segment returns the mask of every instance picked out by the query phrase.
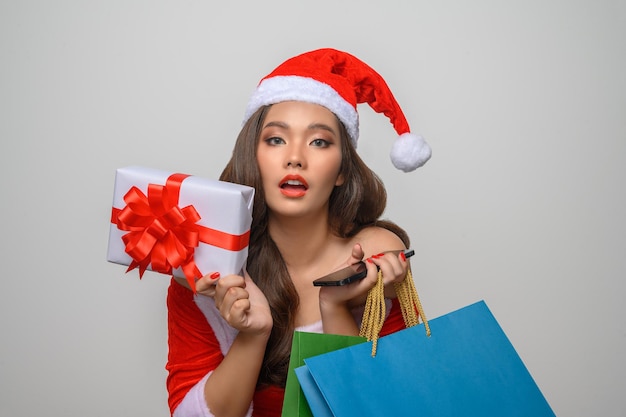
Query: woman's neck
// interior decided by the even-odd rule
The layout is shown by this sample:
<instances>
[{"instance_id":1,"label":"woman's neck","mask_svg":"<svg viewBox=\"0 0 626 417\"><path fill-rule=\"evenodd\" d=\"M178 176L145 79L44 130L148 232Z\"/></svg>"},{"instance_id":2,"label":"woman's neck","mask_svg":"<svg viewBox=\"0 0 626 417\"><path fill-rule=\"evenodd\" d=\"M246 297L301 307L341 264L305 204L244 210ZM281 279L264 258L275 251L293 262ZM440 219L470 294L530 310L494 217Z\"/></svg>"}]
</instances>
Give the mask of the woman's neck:
<instances>
[{"instance_id":1,"label":"woman's neck","mask_svg":"<svg viewBox=\"0 0 626 417\"><path fill-rule=\"evenodd\" d=\"M340 239L331 230L328 223L327 217L316 217L315 219L291 218L272 218L271 216L268 226L269 233L280 251L288 267L297 269L314 263L320 259L326 251L333 248Z\"/></svg>"}]
</instances>

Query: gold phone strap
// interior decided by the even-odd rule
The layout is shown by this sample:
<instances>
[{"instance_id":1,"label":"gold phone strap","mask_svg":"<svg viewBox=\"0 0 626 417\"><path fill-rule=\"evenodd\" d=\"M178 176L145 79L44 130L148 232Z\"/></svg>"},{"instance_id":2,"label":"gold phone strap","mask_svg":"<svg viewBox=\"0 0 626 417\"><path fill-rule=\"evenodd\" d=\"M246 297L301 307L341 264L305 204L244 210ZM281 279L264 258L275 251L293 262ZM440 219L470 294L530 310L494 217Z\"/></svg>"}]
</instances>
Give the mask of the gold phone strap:
<instances>
[{"instance_id":1,"label":"gold phone strap","mask_svg":"<svg viewBox=\"0 0 626 417\"><path fill-rule=\"evenodd\" d=\"M365 337L368 341L372 341L372 357L376 356L377 342L386 317L386 310L383 279L382 272L379 270L376 284L368 293L364 310L360 331L360 336ZM420 317L424 325L427 337L431 335L430 328L416 290L410 267L404 280L393 284L396 292L401 309L403 318L406 326L411 327L419 324Z\"/></svg>"}]
</instances>

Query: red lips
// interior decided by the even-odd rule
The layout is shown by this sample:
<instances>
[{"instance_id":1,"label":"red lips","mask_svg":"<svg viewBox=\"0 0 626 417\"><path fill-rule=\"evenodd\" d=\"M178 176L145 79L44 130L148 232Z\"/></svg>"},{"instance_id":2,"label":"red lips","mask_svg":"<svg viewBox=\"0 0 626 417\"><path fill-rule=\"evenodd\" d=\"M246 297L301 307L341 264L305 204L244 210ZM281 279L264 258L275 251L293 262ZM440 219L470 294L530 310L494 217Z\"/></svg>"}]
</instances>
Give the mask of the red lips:
<instances>
[{"instance_id":1,"label":"red lips","mask_svg":"<svg viewBox=\"0 0 626 417\"><path fill-rule=\"evenodd\" d=\"M280 181L279 185L282 194L288 197L299 197L303 196L306 192L308 188L308 184L304 178L298 175L287 175Z\"/></svg>"}]
</instances>

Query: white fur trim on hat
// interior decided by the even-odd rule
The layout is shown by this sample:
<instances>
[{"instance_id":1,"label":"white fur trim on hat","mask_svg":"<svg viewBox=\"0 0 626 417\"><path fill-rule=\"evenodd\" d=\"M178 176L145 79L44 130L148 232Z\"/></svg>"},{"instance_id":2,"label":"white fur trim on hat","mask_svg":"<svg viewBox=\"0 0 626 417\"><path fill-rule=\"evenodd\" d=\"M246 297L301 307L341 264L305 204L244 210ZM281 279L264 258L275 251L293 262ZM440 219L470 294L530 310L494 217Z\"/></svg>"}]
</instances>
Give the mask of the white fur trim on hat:
<instances>
[{"instance_id":1,"label":"white fur trim on hat","mask_svg":"<svg viewBox=\"0 0 626 417\"><path fill-rule=\"evenodd\" d=\"M275 76L263 80L258 86L248 103L244 118L244 124L261 106L287 101L301 101L320 105L325 107L335 114L345 126L354 146L356 147L359 134L359 123L358 114L355 108L338 94L333 88L326 84L311 78L298 76Z\"/></svg>"},{"instance_id":2,"label":"white fur trim on hat","mask_svg":"<svg viewBox=\"0 0 626 417\"><path fill-rule=\"evenodd\" d=\"M405 172L410 172L424 165L431 158L431 149L422 136L412 133L404 133L395 140L390 153L390 157L393 164L396 168Z\"/></svg>"}]
</instances>

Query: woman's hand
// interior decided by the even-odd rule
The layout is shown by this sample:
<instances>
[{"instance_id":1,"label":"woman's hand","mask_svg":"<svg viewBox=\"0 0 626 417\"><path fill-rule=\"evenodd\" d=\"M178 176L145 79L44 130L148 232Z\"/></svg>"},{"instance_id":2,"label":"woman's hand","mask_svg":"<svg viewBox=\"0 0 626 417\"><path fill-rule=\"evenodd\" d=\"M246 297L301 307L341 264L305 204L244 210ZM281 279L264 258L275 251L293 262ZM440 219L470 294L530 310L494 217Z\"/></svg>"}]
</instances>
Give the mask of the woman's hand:
<instances>
[{"instance_id":1,"label":"woman's hand","mask_svg":"<svg viewBox=\"0 0 626 417\"><path fill-rule=\"evenodd\" d=\"M406 277L407 272L409 265L403 251L398 252L394 251L390 251L373 256L367 260L378 267L382 273L384 286L385 286L385 296L390 297L395 296L395 290L391 284L402 282ZM378 276L378 270L376 274Z\"/></svg>"},{"instance_id":2,"label":"woman's hand","mask_svg":"<svg viewBox=\"0 0 626 417\"><path fill-rule=\"evenodd\" d=\"M390 251L371 256L365 260L367 270L367 274L365 278L361 280L347 285L323 287L320 290L320 303L328 305L331 304L337 305L342 304L353 307L364 302L370 289L376 285L378 274L378 268L382 271L385 288L390 287L386 294L392 297L395 293L390 285L396 282L400 282L405 278L408 267L408 263L403 253L395 253ZM353 248L351 255L345 265L350 265L359 261L363 258L364 253L360 245L356 244Z\"/></svg>"},{"instance_id":3,"label":"woman's hand","mask_svg":"<svg viewBox=\"0 0 626 417\"><path fill-rule=\"evenodd\" d=\"M321 313L325 332L340 334L359 334L350 309L364 304L368 293L377 283L379 267L382 272L386 296L395 296L395 291L390 284L401 281L405 278L408 265L403 253L386 252L374 255L366 259L367 274L364 279L342 286L335 286L321 287L319 295ZM351 255L347 262L347 266L363 259L364 253L361 246L357 244L353 248Z\"/></svg>"},{"instance_id":4,"label":"woman's hand","mask_svg":"<svg viewBox=\"0 0 626 417\"><path fill-rule=\"evenodd\" d=\"M273 322L268 302L265 296L252 280L246 272L244 276L236 275L229 275L221 277L216 272L203 277L196 282L196 291L203 295L214 298L216 307L222 316L230 326L243 333L258 334L264 334L269 335Z\"/></svg>"}]
</instances>

